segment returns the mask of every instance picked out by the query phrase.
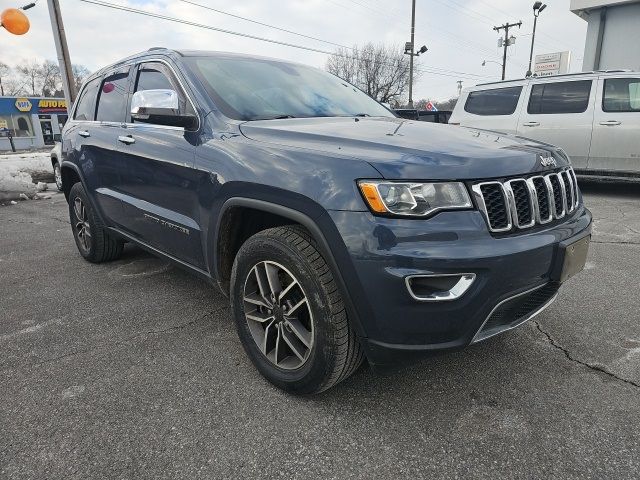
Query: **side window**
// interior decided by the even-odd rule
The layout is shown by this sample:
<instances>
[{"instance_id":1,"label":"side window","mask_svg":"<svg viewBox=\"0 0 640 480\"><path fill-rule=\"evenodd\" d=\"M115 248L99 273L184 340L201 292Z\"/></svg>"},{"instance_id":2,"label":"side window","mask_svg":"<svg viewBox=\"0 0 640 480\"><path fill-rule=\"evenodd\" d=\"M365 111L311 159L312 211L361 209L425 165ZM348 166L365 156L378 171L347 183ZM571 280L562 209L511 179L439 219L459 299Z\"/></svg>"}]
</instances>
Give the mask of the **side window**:
<instances>
[{"instance_id":1,"label":"side window","mask_svg":"<svg viewBox=\"0 0 640 480\"><path fill-rule=\"evenodd\" d=\"M527 110L528 114L557 114L582 113L587 111L592 84L592 80L583 80L581 81L576 81L545 83L533 85L532 88Z\"/></svg>"},{"instance_id":2,"label":"side window","mask_svg":"<svg viewBox=\"0 0 640 480\"><path fill-rule=\"evenodd\" d=\"M515 112L522 89L522 86L511 87L471 92L468 97L464 109L466 112L478 115L490 116L491 115L510 115Z\"/></svg>"},{"instance_id":3,"label":"side window","mask_svg":"<svg viewBox=\"0 0 640 480\"><path fill-rule=\"evenodd\" d=\"M604 88L602 108L604 112L640 112L640 78L619 78L615 79L606 79L604 82Z\"/></svg>"},{"instance_id":4,"label":"side window","mask_svg":"<svg viewBox=\"0 0 640 480\"><path fill-rule=\"evenodd\" d=\"M102 83L98 98L98 103L96 116L96 120L101 121L124 122L124 111L127 98L127 86L128 72L124 73L117 73L106 77Z\"/></svg>"},{"instance_id":5,"label":"side window","mask_svg":"<svg viewBox=\"0 0 640 480\"><path fill-rule=\"evenodd\" d=\"M140 65L137 75L134 92L158 89L170 89L177 92L179 100L179 112L195 114L191 105L188 101L184 92L171 71L166 65L158 62L148 62Z\"/></svg>"},{"instance_id":6,"label":"side window","mask_svg":"<svg viewBox=\"0 0 640 480\"><path fill-rule=\"evenodd\" d=\"M76 120L81 120L90 121L94 120L95 104L96 96L100 81L99 79L94 79L87 83L85 87L82 91L78 100L76 109L75 110L73 118Z\"/></svg>"}]
</instances>

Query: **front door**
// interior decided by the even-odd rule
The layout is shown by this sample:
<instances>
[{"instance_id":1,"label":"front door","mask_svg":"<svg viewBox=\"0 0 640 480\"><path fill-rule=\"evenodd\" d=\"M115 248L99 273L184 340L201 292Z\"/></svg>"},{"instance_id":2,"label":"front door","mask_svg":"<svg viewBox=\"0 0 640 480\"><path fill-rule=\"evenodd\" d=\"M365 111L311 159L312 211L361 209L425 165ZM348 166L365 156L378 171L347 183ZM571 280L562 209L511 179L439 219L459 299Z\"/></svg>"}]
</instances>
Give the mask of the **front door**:
<instances>
[{"instance_id":1,"label":"front door","mask_svg":"<svg viewBox=\"0 0 640 480\"><path fill-rule=\"evenodd\" d=\"M616 78L600 78L598 88L598 98L602 100L597 102L595 112L592 143L588 166L590 170L609 170L631 172L636 174L640 173L640 77L636 73L635 77L629 75Z\"/></svg>"},{"instance_id":2,"label":"front door","mask_svg":"<svg viewBox=\"0 0 640 480\"><path fill-rule=\"evenodd\" d=\"M586 80L558 81L539 81L528 86L528 101L522 114L519 119L518 135L560 147L568 154L574 167L581 169L586 169L591 140L593 116L593 108L595 101L595 89L592 79Z\"/></svg>"},{"instance_id":3,"label":"front door","mask_svg":"<svg viewBox=\"0 0 640 480\"><path fill-rule=\"evenodd\" d=\"M123 170L124 180L121 187L125 227L127 232L143 242L193 266L204 268L197 194L197 177L194 165L197 132L188 131L183 128L137 122L128 117L126 127L119 137L118 147L124 158ZM148 62L137 66L132 92L156 89L174 89L181 99L181 107L195 112L194 107L171 68L161 62Z\"/></svg>"}]
</instances>

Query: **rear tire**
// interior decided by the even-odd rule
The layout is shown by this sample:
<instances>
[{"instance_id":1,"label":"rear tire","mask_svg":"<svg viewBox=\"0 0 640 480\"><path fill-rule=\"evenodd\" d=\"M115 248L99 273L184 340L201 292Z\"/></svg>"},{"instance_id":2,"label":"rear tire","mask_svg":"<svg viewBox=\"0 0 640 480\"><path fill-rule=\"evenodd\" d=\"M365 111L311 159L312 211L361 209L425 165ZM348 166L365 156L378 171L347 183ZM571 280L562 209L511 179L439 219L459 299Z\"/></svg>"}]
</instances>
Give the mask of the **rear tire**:
<instances>
[{"instance_id":1,"label":"rear tire","mask_svg":"<svg viewBox=\"0 0 640 480\"><path fill-rule=\"evenodd\" d=\"M60 165L58 161L55 161L54 166L53 164L54 175L56 186L58 190L59 191L63 191L62 177Z\"/></svg>"},{"instance_id":2,"label":"rear tire","mask_svg":"<svg viewBox=\"0 0 640 480\"><path fill-rule=\"evenodd\" d=\"M72 186L68 197L70 219L72 230L77 247L81 255L89 262L96 263L111 261L120 257L124 246L124 242L110 234L94 211L82 184L78 182Z\"/></svg>"},{"instance_id":3,"label":"rear tire","mask_svg":"<svg viewBox=\"0 0 640 480\"><path fill-rule=\"evenodd\" d=\"M348 321L342 298L330 269L317 248L315 242L304 228L297 226L286 226L265 230L249 238L241 247L234 261L231 279L231 307L239 336L245 350L253 363L265 378L281 389L296 394L314 394L327 389L348 377L360 366L363 360L362 349Z\"/></svg>"}]
</instances>

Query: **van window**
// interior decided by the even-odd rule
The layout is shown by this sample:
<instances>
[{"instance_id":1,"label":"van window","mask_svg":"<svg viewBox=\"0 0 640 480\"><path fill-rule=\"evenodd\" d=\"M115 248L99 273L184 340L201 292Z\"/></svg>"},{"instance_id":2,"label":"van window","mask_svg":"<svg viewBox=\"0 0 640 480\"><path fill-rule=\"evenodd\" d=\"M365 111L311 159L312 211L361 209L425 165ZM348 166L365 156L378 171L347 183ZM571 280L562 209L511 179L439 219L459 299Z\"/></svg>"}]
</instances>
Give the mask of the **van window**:
<instances>
[{"instance_id":1,"label":"van window","mask_svg":"<svg viewBox=\"0 0 640 480\"><path fill-rule=\"evenodd\" d=\"M582 113L587 110L591 90L592 80L585 80L581 81L577 81L546 83L533 85L532 88L527 111L530 114L557 114Z\"/></svg>"},{"instance_id":2,"label":"van window","mask_svg":"<svg viewBox=\"0 0 640 480\"><path fill-rule=\"evenodd\" d=\"M603 107L603 111L608 112L640 112L640 78L620 78L616 79L606 79L604 83Z\"/></svg>"},{"instance_id":3,"label":"van window","mask_svg":"<svg viewBox=\"0 0 640 480\"><path fill-rule=\"evenodd\" d=\"M124 113L127 96L127 86L128 72L126 73L116 73L105 78L99 92L96 120L101 121L124 122Z\"/></svg>"},{"instance_id":4,"label":"van window","mask_svg":"<svg viewBox=\"0 0 640 480\"><path fill-rule=\"evenodd\" d=\"M464 110L469 113L479 115L510 115L515 112L522 89L522 86L511 87L471 92L469 95L465 104Z\"/></svg>"},{"instance_id":5,"label":"van window","mask_svg":"<svg viewBox=\"0 0 640 480\"><path fill-rule=\"evenodd\" d=\"M94 120L95 106L95 101L100 79L95 79L87 83L80 95L74 114L74 120L81 120L90 121Z\"/></svg>"}]
</instances>

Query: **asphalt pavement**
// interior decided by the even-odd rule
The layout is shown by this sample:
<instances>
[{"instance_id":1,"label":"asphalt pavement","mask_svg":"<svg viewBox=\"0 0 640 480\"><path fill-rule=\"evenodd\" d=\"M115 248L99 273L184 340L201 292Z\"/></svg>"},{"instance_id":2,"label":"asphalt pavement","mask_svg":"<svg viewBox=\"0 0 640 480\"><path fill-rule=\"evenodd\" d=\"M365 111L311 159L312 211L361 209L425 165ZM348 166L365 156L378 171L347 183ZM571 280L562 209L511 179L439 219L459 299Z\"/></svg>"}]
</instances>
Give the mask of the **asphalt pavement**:
<instances>
[{"instance_id":1,"label":"asphalt pavement","mask_svg":"<svg viewBox=\"0 0 640 480\"><path fill-rule=\"evenodd\" d=\"M555 304L537 318L515 330L456 353L435 357L386 376L377 376L365 365L353 377L319 396L304 398L289 396L264 381L246 357L237 338L226 299L212 286L129 245L122 260L95 266L81 259L73 242L64 196L56 193L50 200L28 201L0 208L0 479L234 478L554 478L633 479L640 473L640 299L638 293L640 262L640 186L583 184L585 199L595 218L594 235L586 270L564 286Z\"/></svg>"}]
</instances>

